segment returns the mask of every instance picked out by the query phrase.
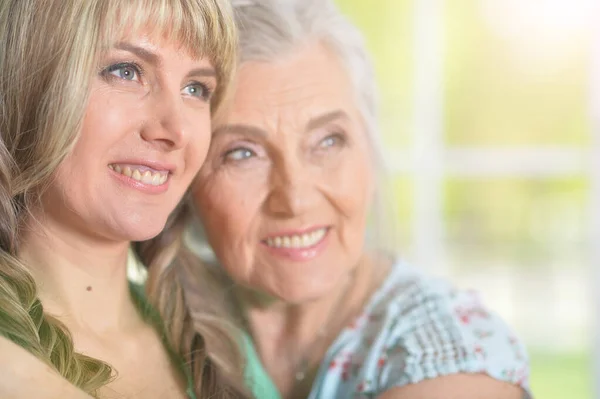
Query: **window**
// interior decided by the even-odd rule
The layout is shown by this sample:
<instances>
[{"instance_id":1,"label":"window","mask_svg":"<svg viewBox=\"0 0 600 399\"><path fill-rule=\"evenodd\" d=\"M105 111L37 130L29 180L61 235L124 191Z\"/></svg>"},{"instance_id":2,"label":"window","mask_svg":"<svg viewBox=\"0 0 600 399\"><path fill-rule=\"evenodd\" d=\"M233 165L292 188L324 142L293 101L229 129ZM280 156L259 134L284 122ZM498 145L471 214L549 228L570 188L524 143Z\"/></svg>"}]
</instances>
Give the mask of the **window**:
<instances>
[{"instance_id":1,"label":"window","mask_svg":"<svg viewBox=\"0 0 600 399\"><path fill-rule=\"evenodd\" d=\"M549 399L580 399L592 397L591 347L600 348L600 337L593 345L593 311L600 303L600 293L594 301L592 294L600 285L599 269L600 261L600 229L600 31L592 34L593 15L600 15L592 0L480 0L459 3L441 0L381 0L375 3L358 0L337 0L343 11L363 30L375 62L381 94L381 127L393 180L392 188L400 232L397 243L413 262L438 274L448 275L459 284L480 289L487 303L502 314L527 342L532 358L532 388L537 397Z\"/></svg>"}]
</instances>

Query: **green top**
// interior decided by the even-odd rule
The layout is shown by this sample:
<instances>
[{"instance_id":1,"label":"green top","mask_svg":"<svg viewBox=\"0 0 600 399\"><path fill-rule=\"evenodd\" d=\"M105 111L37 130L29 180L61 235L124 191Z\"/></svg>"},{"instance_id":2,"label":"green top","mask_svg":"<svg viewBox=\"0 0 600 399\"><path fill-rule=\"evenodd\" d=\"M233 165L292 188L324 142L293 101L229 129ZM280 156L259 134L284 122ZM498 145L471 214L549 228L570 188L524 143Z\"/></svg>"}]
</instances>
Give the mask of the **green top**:
<instances>
[{"instance_id":1,"label":"green top","mask_svg":"<svg viewBox=\"0 0 600 399\"><path fill-rule=\"evenodd\" d=\"M259 357L256 351L249 335L244 334L244 344L246 359L245 377L246 383L251 389L254 397L258 399L282 399L277 389L271 379L266 372L260 361Z\"/></svg>"},{"instance_id":2,"label":"green top","mask_svg":"<svg viewBox=\"0 0 600 399\"><path fill-rule=\"evenodd\" d=\"M185 362L180 357L167 342L165 328L162 320L159 314L147 300L143 286L132 282L129 283L132 298L140 310L143 316L146 320L157 328L161 336L162 341L174 365L179 368L180 372L186 377L187 384L186 393L190 399L197 399L193 387L193 379L189 368L185 366Z\"/></svg>"},{"instance_id":3,"label":"green top","mask_svg":"<svg viewBox=\"0 0 600 399\"><path fill-rule=\"evenodd\" d=\"M258 399L282 399L275 386L260 362L258 355L250 338L247 334L244 334L242 346L245 352L246 359L245 376L247 386L251 389L253 396ZM166 349L173 362L180 370L186 378L187 382L186 394L191 399L198 399L194 393L193 380L190 369L185 364L183 360L170 346L167 341L163 322L158 313L150 304L145 295L144 286L130 282L130 288L133 298L146 320L154 325L158 329Z\"/></svg>"}]
</instances>

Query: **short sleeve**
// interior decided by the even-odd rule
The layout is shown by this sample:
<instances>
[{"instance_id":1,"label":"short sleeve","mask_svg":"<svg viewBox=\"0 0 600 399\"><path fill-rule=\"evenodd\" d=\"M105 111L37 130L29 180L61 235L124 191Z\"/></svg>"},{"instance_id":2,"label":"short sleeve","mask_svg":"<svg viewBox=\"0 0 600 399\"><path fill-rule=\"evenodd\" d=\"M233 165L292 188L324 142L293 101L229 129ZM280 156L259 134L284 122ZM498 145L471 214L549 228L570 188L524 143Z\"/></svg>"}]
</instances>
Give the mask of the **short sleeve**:
<instances>
[{"instance_id":1,"label":"short sleeve","mask_svg":"<svg viewBox=\"0 0 600 399\"><path fill-rule=\"evenodd\" d=\"M528 383L529 370L527 354L524 345L499 317L484 307L476 293L468 291L458 291L442 280L417 281L411 289L410 300L392 312L393 316L388 319L386 336L378 379L378 392L383 392L391 388L419 382L423 380L458 373L484 373L498 380L521 386L526 393L525 398L531 398Z\"/></svg>"}]
</instances>

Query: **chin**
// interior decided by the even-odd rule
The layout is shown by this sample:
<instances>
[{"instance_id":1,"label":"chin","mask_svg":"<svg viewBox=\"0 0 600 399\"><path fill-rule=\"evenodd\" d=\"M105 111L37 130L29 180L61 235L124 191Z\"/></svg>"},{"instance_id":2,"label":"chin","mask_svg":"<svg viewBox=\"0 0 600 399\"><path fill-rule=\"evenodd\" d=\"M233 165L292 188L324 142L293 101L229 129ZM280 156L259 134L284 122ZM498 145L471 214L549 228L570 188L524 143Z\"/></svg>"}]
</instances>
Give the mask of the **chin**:
<instances>
[{"instance_id":1,"label":"chin","mask_svg":"<svg viewBox=\"0 0 600 399\"><path fill-rule=\"evenodd\" d=\"M161 231L158 231L154 233L149 233L147 232L134 235L129 241L136 242L146 241L154 238L158 236Z\"/></svg>"},{"instance_id":2,"label":"chin","mask_svg":"<svg viewBox=\"0 0 600 399\"><path fill-rule=\"evenodd\" d=\"M152 223L132 223L128 226L123 229L125 238L129 241L144 241L149 240L157 236L163 231L166 221L166 220L161 223L157 223L155 219Z\"/></svg>"},{"instance_id":3,"label":"chin","mask_svg":"<svg viewBox=\"0 0 600 399\"><path fill-rule=\"evenodd\" d=\"M281 292L274 293L274 296L278 297L282 301L289 304L301 304L321 299L331 293L336 288L329 284L319 284L318 286L304 287L297 285L289 285L286 289Z\"/></svg>"}]
</instances>

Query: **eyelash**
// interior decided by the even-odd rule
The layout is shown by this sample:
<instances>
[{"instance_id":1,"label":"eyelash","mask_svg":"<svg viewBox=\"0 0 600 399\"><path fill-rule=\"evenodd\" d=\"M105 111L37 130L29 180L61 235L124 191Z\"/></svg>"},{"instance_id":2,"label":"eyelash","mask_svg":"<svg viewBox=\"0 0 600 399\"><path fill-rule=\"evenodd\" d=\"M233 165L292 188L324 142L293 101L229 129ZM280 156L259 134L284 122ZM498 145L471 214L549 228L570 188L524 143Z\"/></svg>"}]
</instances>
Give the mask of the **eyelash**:
<instances>
[{"instance_id":1,"label":"eyelash","mask_svg":"<svg viewBox=\"0 0 600 399\"><path fill-rule=\"evenodd\" d=\"M103 69L101 73L105 79L116 79L127 80L129 79L120 78L112 73L120 69L129 68L133 69L138 79L138 80L144 76L144 71L142 67L137 63L133 61L128 62L122 62L111 65Z\"/></svg>"},{"instance_id":2,"label":"eyelash","mask_svg":"<svg viewBox=\"0 0 600 399\"><path fill-rule=\"evenodd\" d=\"M257 156L256 152L247 147L241 146L229 150L222 154L222 158L224 162L241 162ZM337 146L341 146L346 143L346 139L343 133L335 133L325 137L319 142L318 147L320 149L326 149L331 148ZM244 153L244 155L249 155L243 157L239 159L231 159L232 154L236 153ZM334 144L327 146L323 146L323 143L328 140L335 140Z\"/></svg>"},{"instance_id":3,"label":"eyelash","mask_svg":"<svg viewBox=\"0 0 600 399\"><path fill-rule=\"evenodd\" d=\"M144 71L143 67L134 61L128 62L122 62L110 65L101 71L101 75L107 80L112 79L129 80L115 75L112 73L121 69L129 68L133 69L135 74L136 74L137 80L141 79L144 75ZM194 81L189 83L186 87L187 88L191 86L199 86L202 93L198 98L200 98L204 101L208 102L211 98L214 90L207 84L198 81Z\"/></svg>"},{"instance_id":4,"label":"eyelash","mask_svg":"<svg viewBox=\"0 0 600 399\"><path fill-rule=\"evenodd\" d=\"M320 141L319 142L318 147L323 149L324 148L331 148L331 147L344 145L346 142L346 137L341 133L336 133L329 135L324 138ZM332 144L332 145L324 147L323 144L326 141L332 139L337 141Z\"/></svg>"},{"instance_id":5,"label":"eyelash","mask_svg":"<svg viewBox=\"0 0 600 399\"><path fill-rule=\"evenodd\" d=\"M256 156L256 153L250 149L246 147L241 146L232 149L225 152L222 157L225 162L239 162L244 161ZM250 155L250 156L239 159L230 159L231 154L242 152L251 154Z\"/></svg>"},{"instance_id":6,"label":"eyelash","mask_svg":"<svg viewBox=\"0 0 600 399\"><path fill-rule=\"evenodd\" d=\"M202 94L198 97L200 98L204 101L209 102L212 97L213 91L213 89L206 84L201 82L195 81L187 85L186 87L195 86L199 86L202 92Z\"/></svg>"}]
</instances>

